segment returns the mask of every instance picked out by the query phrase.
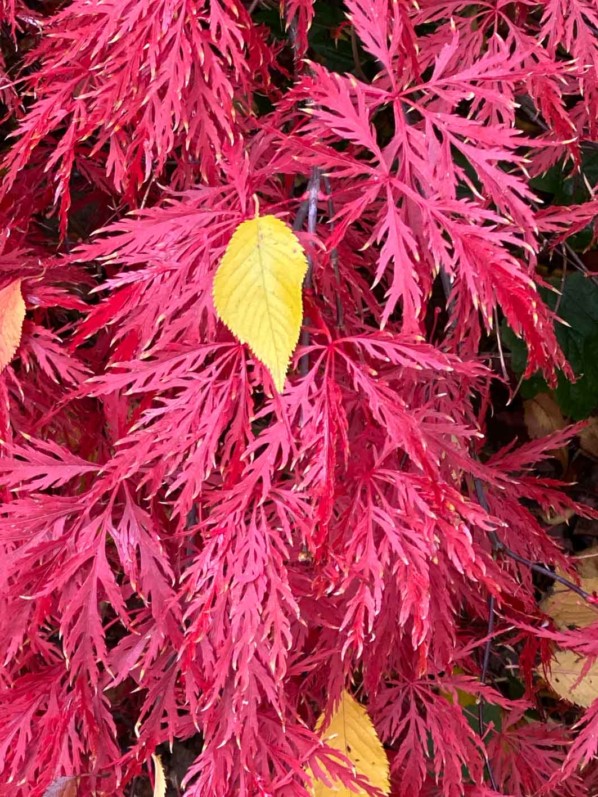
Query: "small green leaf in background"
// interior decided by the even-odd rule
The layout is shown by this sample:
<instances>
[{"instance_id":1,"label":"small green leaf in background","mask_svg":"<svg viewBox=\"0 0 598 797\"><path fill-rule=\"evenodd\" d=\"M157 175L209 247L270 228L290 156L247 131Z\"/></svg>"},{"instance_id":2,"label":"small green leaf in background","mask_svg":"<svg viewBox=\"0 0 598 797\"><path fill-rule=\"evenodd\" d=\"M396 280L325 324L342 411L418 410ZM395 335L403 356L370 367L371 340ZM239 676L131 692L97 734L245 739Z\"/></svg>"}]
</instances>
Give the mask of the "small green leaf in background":
<instances>
[{"instance_id":1,"label":"small green leaf in background","mask_svg":"<svg viewBox=\"0 0 598 797\"><path fill-rule=\"evenodd\" d=\"M573 168L572 164L561 161L542 174L534 177L530 182L531 187L544 196L548 204L565 206L579 204L589 201L592 197L592 191L598 184L598 149L593 146L582 151L581 168ZM591 245L593 236L592 225L588 223L587 227L568 239L569 245L577 251L583 250Z\"/></svg>"},{"instance_id":2,"label":"small green leaf in background","mask_svg":"<svg viewBox=\"0 0 598 797\"><path fill-rule=\"evenodd\" d=\"M563 413L574 420L580 420L589 416L598 406L598 286L591 280L578 273L573 273L565 278L557 314L567 325L556 323L556 333L559 343L577 378L574 383L569 382L561 373L555 393L556 399ZM503 344L511 353L511 367L518 377L525 371L527 356L526 345L503 323L501 334ZM531 398L548 389L544 380L538 373L522 383L521 392L523 398ZM557 306L558 295L547 289L539 289L542 299L553 309Z\"/></svg>"},{"instance_id":3,"label":"small green leaf in background","mask_svg":"<svg viewBox=\"0 0 598 797\"><path fill-rule=\"evenodd\" d=\"M486 744L495 732L500 732L502 728L502 710L498 705L488 703L484 701L482 705L482 714L483 724L487 733ZM479 734L480 729L479 724L479 708L477 704L474 706L469 706L463 709L464 716L475 733Z\"/></svg>"}]
</instances>

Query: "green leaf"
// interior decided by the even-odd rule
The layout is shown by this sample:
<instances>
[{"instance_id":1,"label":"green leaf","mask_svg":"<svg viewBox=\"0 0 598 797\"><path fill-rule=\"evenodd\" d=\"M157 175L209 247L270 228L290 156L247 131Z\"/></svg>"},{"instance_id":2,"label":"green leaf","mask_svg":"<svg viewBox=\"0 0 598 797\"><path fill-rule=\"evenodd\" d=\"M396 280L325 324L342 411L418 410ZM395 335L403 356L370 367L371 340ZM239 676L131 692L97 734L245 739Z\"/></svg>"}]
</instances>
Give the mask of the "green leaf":
<instances>
[{"instance_id":1,"label":"green leaf","mask_svg":"<svg viewBox=\"0 0 598 797\"><path fill-rule=\"evenodd\" d=\"M482 705L482 716L484 727L488 729L488 735L486 739L486 743L494 732L500 732L502 728L502 709L497 705L488 703L484 701ZM477 705L466 707L463 711L468 723L476 733L479 733L479 710Z\"/></svg>"},{"instance_id":2,"label":"green leaf","mask_svg":"<svg viewBox=\"0 0 598 797\"><path fill-rule=\"evenodd\" d=\"M543 193L553 195L551 204L562 205L580 204L592 198L588 186L595 187L598 182L598 151L594 148L583 153L581 169L575 171L570 164L566 164L562 161L556 164L544 173L533 178L530 182L532 188Z\"/></svg>"},{"instance_id":3,"label":"green leaf","mask_svg":"<svg viewBox=\"0 0 598 797\"><path fill-rule=\"evenodd\" d=\"M556 323L556 334L560 345L577 378L576 382L570 382L561 373L555 395L563 414L575 420L580 420L589 416L598 405L598 286L577 272L564 279L563 294L558 305L558 315L566 324ZM500 334L503 344L511 353L511 367L518 377L526 370L527 349L525 344L504 323ZM523 398L531 398L548 388L541 375L537 374L522 383L521 391ZM540 289L542 299L554 310L557 305L558 295L547 289Z\"/></svg>"},{"instance_id":4,"label":"green leaf","mask_svg":"<svg viewBox=\"0 0 598 797\"><path fill-rule=\"evenodd\" d=\"M341 25L347 21L344 4L336 0L327 0L323 2L319 0L315 5L315 11L314 20L309 33L309 45L317 60L326 65L328 69L341 73L353 72L355 65L350 36L350 29L345 29L342 35L338 36L336 34ZM360 50L360 55L362 63L368 59L369 55Z\"/></svg>"}]
</instances>

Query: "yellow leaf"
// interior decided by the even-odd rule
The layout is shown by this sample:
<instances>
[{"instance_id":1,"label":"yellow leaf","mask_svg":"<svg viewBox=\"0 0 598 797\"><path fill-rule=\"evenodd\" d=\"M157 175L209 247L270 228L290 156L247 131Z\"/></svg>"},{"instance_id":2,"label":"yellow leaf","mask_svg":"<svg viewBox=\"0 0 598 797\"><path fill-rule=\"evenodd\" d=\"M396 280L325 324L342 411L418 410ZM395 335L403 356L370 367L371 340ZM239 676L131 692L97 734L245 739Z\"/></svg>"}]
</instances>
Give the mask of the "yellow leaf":
<instances>
[{"instance_id":1,"label":"yellow leaf","mask_svg":"<svg viewBox=\"0 0 598 797\"><path fill-rule=\"evenodd\" d=\"M154 767L154 786L153 797L165 797L167 787L164 769L160 756L153 754L151 755Z\"/></svg>"},{"instance_id":2,"label":"yellow leaf","mask_svg":"<svg viewBox=\"0 0 598 797\"><path fill-rule=\"evenodd\" d=\"M574 559L577 563L577 569L580 575L583 579L598 578L598 545L593 545L575 555Z\"/></svg>"},{"instance_id":3,"label":"yellow leaf","mask_svg":"<svg viewBox=\"0 0 598 797\"><path fill-rule=\"evenodd\" d=\"M542 611L551 617L559 628L580 627L585 627L598 620L598 606L591 604L567 588L556 583L552 593L539 604ZM592 577L580 580L582 589L591 594L598 591L598 578Z\"/></svg>"},{"instance_id":4,"label":"yellow leaf","mask_svg":"<svg viewBox=\"0 0 598 797\"><path fill-rule=\"evenodd\" d=\"M332 717L330 723L321 735L327 745L340 751L351 761L356 772L367 777L371 785L378 788L385 796L390 793L389 766L386 754L367 711L346 690L342 695L339 705ZM351 791L339 781L329 777L333 785L329 787L310 772L314 797L357 797L368 794L363 790ZM321 731L323 720L323 714L316 725L316 730Z\"/></svg>"},{"instance_id":5,"label":"yellow leaf","mask_svg":"<svg viewBox=\"0 0 598 797\"><path fill-rule=\"evenodd\" d=\"M0 372L8 365L14 356L20 343L22 328L26 310L21 291L21 280L16 280L0 290Z\"/></svg>"},{"instance_id":6,"label":"yellow leaf","mask_svg":"<svg viewBox=\"0 0 598 797\"><path fill-rule=\"evenodd\" d=\"M571 651L558 650L554 655L551 664L551 673L546 677L550 686L561 698L581 706L588 707L598 696L598 662L593 663L577 686L573 688L584 668L586 658ZM586 627L598 620L598 607L590 603L563 586L556 584L552 593L540 603L541 609L550 616L559 628ZM576 563L581 577L580 587L589 593L598 593L597 548L592 547L572 558Z\"/></svg>"},{"instance_id":7,"label":"yellow leaf","mask_svg":"<svg viewBox=\"0 0 598 797\"><path fill-rule=\"evenodd\" d=\"M551 617L559 628L580 627L585 627L598 620L598 606L592 604L585 600L569 589L555 582L551 593L541 601L540 606L543 612ZM589 594L598 593L598 546L592 546L570 557L570 562L574 564L579 575L581 588ZM569 573L556 569L557 574L569 578Z\"/></svg>"},{"instance_id":8,"label":"yellow leaf","mask_svg":"<svg viewBox=\"0 0 598 797\"><path fill-rule=\"evenodd\" d=\"M584 657L578 656L575 652L560 650L555 655L551 663L551 671L547 676L548 683L554 692L563 699L583 707L589 707L598 696L598 663L594 663L583 677L577 686L575 686L583 670L586 661Z\"/></svg>"},{"instance_id":9,"label":"yellow leaf","mask_svg":"<svg viewBox=\"0 0 598 797\"><path fill-rule=\"evenodd\" d=\"M290 358L298 342L303 313L302 300L302 285L308 266L304 251L296 236L284 222L271 215L250 219L240 224L231 238L214 279L213 295L217 315L240 341L247 344L255 355L269 370L277 390L282 392Z\"/></svg>"}]
</instances>

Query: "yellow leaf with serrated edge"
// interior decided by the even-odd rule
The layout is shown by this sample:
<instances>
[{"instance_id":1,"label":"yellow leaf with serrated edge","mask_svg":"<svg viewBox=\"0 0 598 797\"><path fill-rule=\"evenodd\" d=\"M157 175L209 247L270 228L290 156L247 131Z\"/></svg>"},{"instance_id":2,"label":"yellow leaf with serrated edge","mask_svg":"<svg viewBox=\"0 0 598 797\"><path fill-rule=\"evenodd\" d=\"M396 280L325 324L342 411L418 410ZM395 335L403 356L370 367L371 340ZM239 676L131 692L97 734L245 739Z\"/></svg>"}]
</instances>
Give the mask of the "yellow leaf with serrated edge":
<instances>
[{"instance_id":1,"label":"yellow leaf with serrated edge","mask_svg":"<svg viewBox=\"0 0 598 797\"><path fill-rule=\"evenodd\" d=\"M594 545L581 551L575 555L574 559L577 564L577 569L579 574L582 579L598 578L598 545Z\"/></svg>"},{"instance_id":2,"label":"yellow leaf with serrated edge","mask_svg":"<svg viewBox=\"0 0 598 797\"><path fill-rule=\"evenodd\" d=\"M167 787L164 769L160 756L153 754L151 755L154 766L154 786L153 797L165 797Z\"/></svg>"},{"instance_id":3,"label":"yellow leaf with serrated edge","mask_svg":"<svg viewBox=\"0 0 598 797\"><path fill-rule=\"evenodd\" d=\"M323 715L318 721L316 728L327 745L342 752L352 763L356 773L366 776L371 785L378 788L385 796L390 793L389 767L388 758L367 711L346 690L342 695L339 705L332 717L329 725L322 732ZM312 781L312 794L316 797L355 797L368 794L362 789L353 791L331 776L327 779L333 784L328 786L308 771ZM326 769L323 763L321 769Z\"/></svg>"},{"instance_id":4,"label":"yellow leaf with serrated edge","mask_svg":"<svg viewBox=\"0 0 598 797\"><path fill-rule=\"evenodd\" d=\"M551 661L551 672L546 675L549 686L561 698L584 707L589 707L598 697L598 662L592 663L586 671L586 658L572 651L557 650ZM598 621L598 607L562 585L555 583L553 590L540 604L541 609L550 616L558 628L585 627ZM580 587L589 594L598 593L598 575L597 562L598 548L594 547L581 552L570 559L576 566L580 577ZM567 577L568 573L561 573L557 568L557 573Z\"/></svg>"},{"instance_id":5,"label":"yellow leaf with serrated edge","mask_svg":"<svg viewBox=\"0 0 598 797\"><path fill-rule=\"evenodd\" d=\"M270 371L276 388L280 393L283 389L289 362L298 341L303 316L302 297L302 285L308 266L306 255L297 237L284 222L271 214L242 222L235 231L228 245L214 279L213 294L215 309L220 319L242 343L248 344L253 353Z\"/></svg>"},{"instance_id":6,"label":"yellow leaf with serrated edge","mask_svg":"<svg viewBox=\"0 0 598 797\"><path fill-rule=\"evenodd\" d=\"M540 603L540 609L552 618L556 626L562 629L573 627L586 627L598 620L598 606L589 602L571 590L559 584L555 584L551 594ZM581 588L590 594L598 593L598 577L581 579Z\"/></svg>"},{"instance_id":7,"label":"yellow leaf with serrated edge","mask_svg":"<svg viewBox=\"0 0 598 797\"><path fill-rule=\"evenodd\" d=\"M584 675L580 679L586 663L585 657L579 655L572 651L564 650L558 650L551 661L551 671L547 675L547 681L553 691L561 698L582 707L589 707L598 697L598 663L592 664Z\"/></svg>"},{"instance_id":8,"label":"yellow leaf with serrated edge","mask_svg":"<svg viewBox=\"0 0 598 797\"><path fill-rule=\"evenodd\" d=\"M585 627L598 621L598 605L590 602L578 595L567 587L555 582L549 595L541 601L540 607L544 613L550 616L558 628ZM568 559L575 566L580 578L580 587L588 594L598 594L598 545L584 550ZM557 567L556 574L568 578L569 574Z\"/></svg>"},{"instance_id":9,"label":"yellow leaf with serrated edge","mask_svg":"<svg viewBox=\"0 0 598 797\"><path fill-rule=\"evenodd\" d=\"M26 308L21 291L21 280L16 280L0 290L0 372L10 363L18 348L21 340L23 322L25 317Z\"/></svg>"}]
</instances>

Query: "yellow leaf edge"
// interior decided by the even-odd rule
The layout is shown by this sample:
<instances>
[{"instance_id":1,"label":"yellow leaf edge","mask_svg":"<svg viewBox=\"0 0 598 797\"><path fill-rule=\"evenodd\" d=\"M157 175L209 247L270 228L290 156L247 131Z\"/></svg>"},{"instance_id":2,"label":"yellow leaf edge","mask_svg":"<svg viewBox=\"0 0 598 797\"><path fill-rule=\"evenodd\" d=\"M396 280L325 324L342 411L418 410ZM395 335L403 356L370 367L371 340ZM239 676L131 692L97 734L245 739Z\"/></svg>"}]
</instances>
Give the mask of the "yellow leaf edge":
<instances>
[{"instance_id":1,"label":"yellow leaf edge","mask_svg":"<svg viewBox=\"0 0 598 797\"><path fill-rule=\"evenodd\" d=\"M156 754L152 754L151 756L154 768L154 784L153 797L165 797L167 786L165 773L163 764L160 756Z\"/></svg>"},{"instance_id":2,"label":"yellow leaf edge","mask_svg":"<svg viewBox=\"0 0 598 797\"><path fill-rule=\"evenodd\" d=\"M325 712L321 714L316 723L315 729L327 745L343 753L352 763L354 772L365 776L370 784L386 797L390 794L390 767L387 755L366 708L355 699L346 689L341 695L340 699L327 724L324 727ZM356 747L350 731L345 733L345 744L339 744L341 735L333 729L343 716L343 726L350 726L355 722L365 735L361 737L368 747L373 747L378 757L372 778L372 765L370 761L367 767L353 760L351 753ZM316 777L309 767L305 769L311 781L310 792L313 797L365 797L368 793L362 789L353 791L343 785L328 772L325 765L321 765L332 785L328 787L325 782Z\"/></svg>"}]
</instances>

